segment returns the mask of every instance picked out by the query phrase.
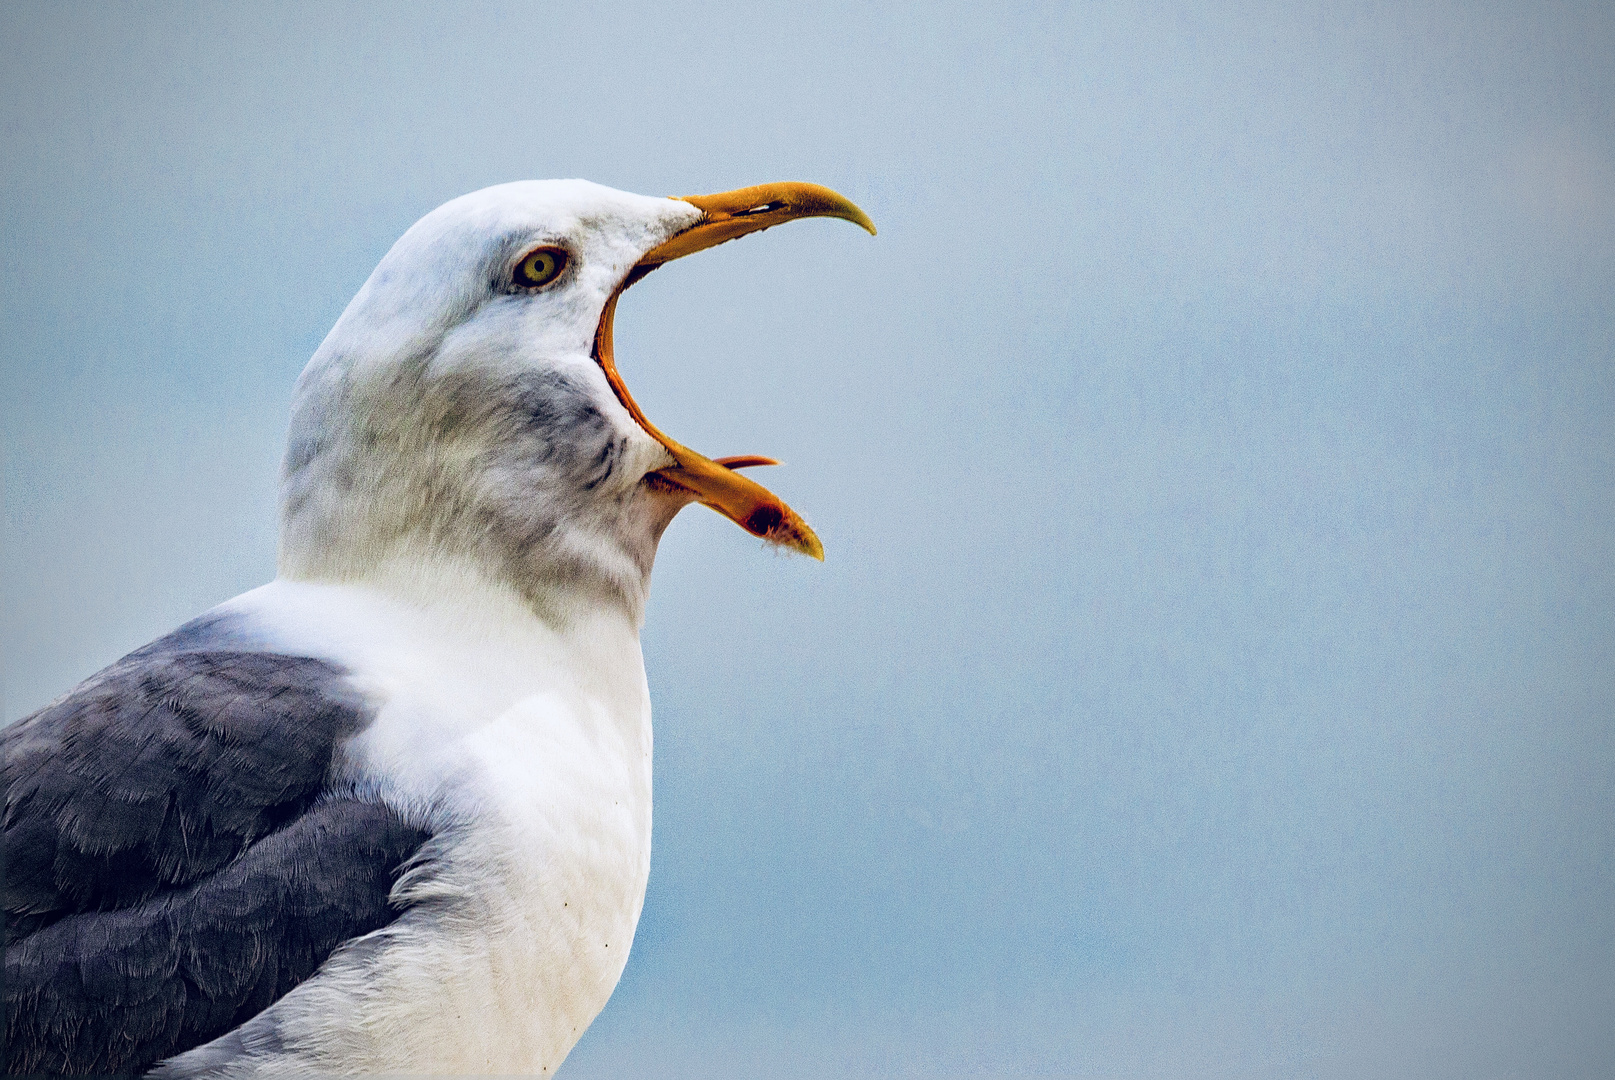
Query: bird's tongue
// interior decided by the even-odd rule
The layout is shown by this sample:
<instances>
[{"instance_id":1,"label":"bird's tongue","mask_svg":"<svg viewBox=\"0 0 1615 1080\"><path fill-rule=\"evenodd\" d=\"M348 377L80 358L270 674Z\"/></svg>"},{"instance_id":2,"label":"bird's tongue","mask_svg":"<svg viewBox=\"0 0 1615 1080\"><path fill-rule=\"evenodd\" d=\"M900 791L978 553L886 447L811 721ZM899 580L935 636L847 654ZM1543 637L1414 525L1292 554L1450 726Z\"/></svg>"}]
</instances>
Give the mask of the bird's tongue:
<instances>
[{"instance_id":1,"label":"bird's tongue","mask_svg":"<svg viewBox=\"0 0 1615 1080\"><path fill-rule=\"evenodd\" d=\"M797 217L830 216L855 222L873 235L876 231L868 216L848 200L829 189L810 184L786 183L754 186L716 195L683 198L703 211L703 219L646 254L607 303L597 329L594 354L617 397L635 420L667 449L677 464L651 474L658 480L689 491L696 500L720 512L754 535L823 560L823 546L808 524L781 499L734 470L749 466L778 464L770 458L752 456L711 459L670 439L651 423L629 393L615 365L613 350L613 320L618 299L627 287L661 264Z\"/></svg>"}]
</instances>

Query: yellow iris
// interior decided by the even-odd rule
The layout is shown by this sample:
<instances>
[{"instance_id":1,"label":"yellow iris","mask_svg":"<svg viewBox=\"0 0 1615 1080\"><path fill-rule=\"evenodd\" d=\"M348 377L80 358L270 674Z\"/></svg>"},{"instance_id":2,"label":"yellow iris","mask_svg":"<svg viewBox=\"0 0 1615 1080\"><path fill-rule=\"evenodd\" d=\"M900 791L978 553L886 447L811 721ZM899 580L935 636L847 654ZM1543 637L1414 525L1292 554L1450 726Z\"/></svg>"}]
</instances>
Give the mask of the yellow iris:
<instances>
[{"instance_id":1,"label":"yellow iris","mask_svg":"<svg viewBox=\"0 0 1615 1080\"><path fill-rule=\"evenodd\" d=\"M518 263L513 276L516 284L523 287L534 288L549 284L557 278L565 268L568 257L565 250L554 247L540 247L529 253Z\"/></svg>"}]
</instances>

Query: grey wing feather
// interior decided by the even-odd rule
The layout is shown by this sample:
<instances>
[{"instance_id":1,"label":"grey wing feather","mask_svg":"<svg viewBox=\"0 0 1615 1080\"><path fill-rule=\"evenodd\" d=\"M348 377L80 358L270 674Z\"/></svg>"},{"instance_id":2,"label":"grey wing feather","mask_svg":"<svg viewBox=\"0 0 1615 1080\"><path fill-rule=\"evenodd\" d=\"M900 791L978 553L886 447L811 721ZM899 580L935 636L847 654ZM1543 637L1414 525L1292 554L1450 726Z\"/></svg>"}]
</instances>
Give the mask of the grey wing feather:
<instances>
[{"instance_id":1,"label":"grey wing feather","mask_svg":"<svg viewBox=\"0 0 1615 1080\"><path fill-rule=\"evenodd\" d=\"M385 806L332 796L328 783L337 747L369 721L369 712L337 667L315 659L258 651L217 620L200 620L113 665L65 698L0 732L5 805L0 837L5 942L6 1073L131 1074L233 1029L311 975L340 943L391 922L387 897L400 866L427 837Z\"/></svg>"}]
</instances>

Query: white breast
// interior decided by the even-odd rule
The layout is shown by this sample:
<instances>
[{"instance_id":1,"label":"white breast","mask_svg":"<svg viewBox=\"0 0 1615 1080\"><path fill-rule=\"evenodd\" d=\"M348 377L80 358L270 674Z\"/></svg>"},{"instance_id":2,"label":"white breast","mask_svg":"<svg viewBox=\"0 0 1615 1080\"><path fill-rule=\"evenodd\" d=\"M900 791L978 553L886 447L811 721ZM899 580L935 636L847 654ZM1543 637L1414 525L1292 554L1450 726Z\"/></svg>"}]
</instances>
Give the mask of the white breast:
<instances>
[{"instance_id":1,"label":"white breast","mask_svg":"<svg viewBox=\"0 0 1615 1080\"><path fill-rule=\"evenodd\" d=\"M296 1060L329 1072L551 1074L605 1003L626 962L648 879L651 823L651 732L649 703L636 627L622 614L600 612L558 629L541 621L511 596L468 580L422 588L420 594L457 600L426 607L368 587L276 582L234 601L277 647L339 662L379 708L374 722L347 749L343 780L437 832L394 895L413 906L393 925L341 953L273 1008L278 1034Z\"/></svg>"}]
</instances>

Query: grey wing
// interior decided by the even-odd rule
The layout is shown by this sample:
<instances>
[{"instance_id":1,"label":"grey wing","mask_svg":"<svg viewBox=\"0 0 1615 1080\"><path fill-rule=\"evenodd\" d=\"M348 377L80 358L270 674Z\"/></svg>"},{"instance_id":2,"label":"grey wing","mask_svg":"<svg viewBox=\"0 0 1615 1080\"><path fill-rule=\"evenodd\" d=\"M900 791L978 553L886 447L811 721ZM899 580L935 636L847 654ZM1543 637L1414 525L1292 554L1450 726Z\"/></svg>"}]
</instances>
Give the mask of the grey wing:
<instances>
[{"instance_id":1,"label":"grey wing","mask_svg":"<svg viewBox=\"0 0 1615 1080\"><path fill-rule=\"evenodd\" d=\"M400 868L427 837L385 805L337 797L327 786L338 745L368 722L368 712L338 668L315 659L255 651L217 623L197 622L119 662L46 709L1 731L5 806L0 835L5 925L4 990L7 1074L130 1075L235 1028L310 976L342 942L380 928L397 916L386 900Z\"/></svg>"}]
</instances>

